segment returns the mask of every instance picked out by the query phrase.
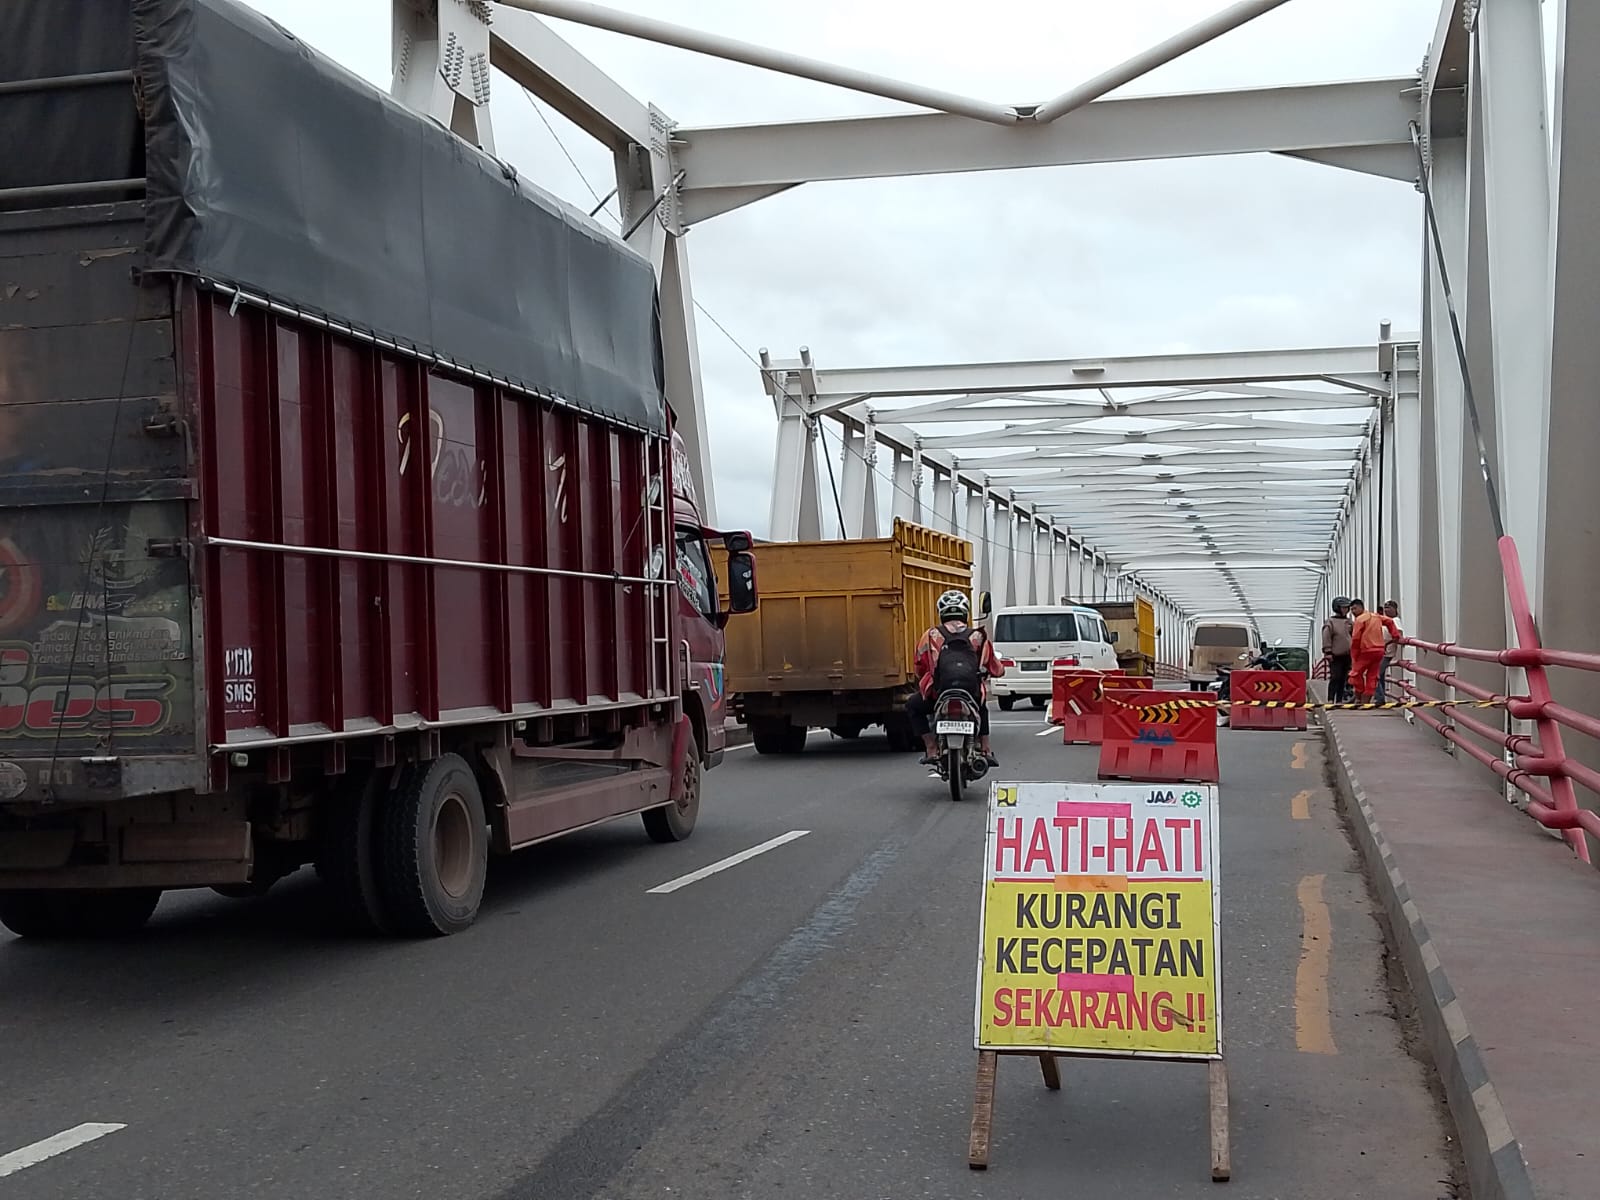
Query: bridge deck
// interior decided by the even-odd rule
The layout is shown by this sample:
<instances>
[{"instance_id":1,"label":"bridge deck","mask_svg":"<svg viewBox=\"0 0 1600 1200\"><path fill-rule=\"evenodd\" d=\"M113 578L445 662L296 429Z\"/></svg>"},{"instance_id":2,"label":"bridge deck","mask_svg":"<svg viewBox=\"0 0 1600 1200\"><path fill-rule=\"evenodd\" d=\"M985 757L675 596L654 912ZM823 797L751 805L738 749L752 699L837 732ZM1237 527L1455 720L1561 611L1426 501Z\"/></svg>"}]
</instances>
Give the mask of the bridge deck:
<instances>
[{"instance_id":1,"label":"bridge deck","mask_svg":"<svg viewBox=\"0 0 1600 1200\"><path fill-rule=\"evenodd\" d=\"M951 805L940 784L871 737L849 744L816 734L801 760L766 759L740 748L710 777L700 830L680 846L650 848L632 821L549 844L494 871L482 923L466 935L424 945L323 939L313 879L293 879L261 901L169 896L144 938L120 947L73 949L0 941L0 1073L13 1097L0 1154L89 1121L124 1122L127 1128L8 1177L10 1198L213 1200L217 1196L616 1197L854 1197L1219 1196L1208 1175L1205 1071L1195 1066L1066 1061L1061 1093L1046 1092L1025 1062L1001 1063L992 1169L974 1174L964 1165L972 1083L971 1012L983 805ZM1390 992L1374 905L1325 785L1318 735L1223 732L1227 1033L1233 1083L1234 1179L1226 1193L1237 1198L1443 1197L1454 1169L1440 1109ZM1037 778L1093 775L1094 754L1040 736L1037 713L994 714L1007 774ZM667 894L648 890L795 829L808 834Z\"/></svg>"}]
</instances>

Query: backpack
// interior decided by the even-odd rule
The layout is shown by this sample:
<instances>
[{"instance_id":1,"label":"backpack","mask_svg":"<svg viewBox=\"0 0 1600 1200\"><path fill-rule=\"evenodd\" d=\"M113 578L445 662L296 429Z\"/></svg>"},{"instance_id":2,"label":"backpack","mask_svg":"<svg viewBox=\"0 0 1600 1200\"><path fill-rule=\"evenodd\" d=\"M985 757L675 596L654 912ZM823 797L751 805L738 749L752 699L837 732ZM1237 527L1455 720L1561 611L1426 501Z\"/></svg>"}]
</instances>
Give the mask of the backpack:
<instances>
[{"instance_id":1,"label":"backpack","mask_svg":"<svg viewBox=\"0 0 1600 1200\"><path fill-rule=\"evenodd\" d=\"M944 642L937 659L933 674L933 689L936 696L952 689L959 689L976 698L980 697L981 684L979 652L972 643L972 628L956 632L940 629Z\"/></svg>"}]
</instances>

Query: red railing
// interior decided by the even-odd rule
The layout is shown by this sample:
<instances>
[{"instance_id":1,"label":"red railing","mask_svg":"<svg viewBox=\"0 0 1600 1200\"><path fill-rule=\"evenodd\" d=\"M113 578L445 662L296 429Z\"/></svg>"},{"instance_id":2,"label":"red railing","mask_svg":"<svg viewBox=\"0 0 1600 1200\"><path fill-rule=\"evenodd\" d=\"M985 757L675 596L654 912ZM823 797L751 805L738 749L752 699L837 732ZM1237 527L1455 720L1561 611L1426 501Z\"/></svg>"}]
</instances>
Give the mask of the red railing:
<instances>
[{"instance_id":1,"label":"red railing","mask_svg":"<svg viewBox=\"0 0 1600 1200\"><path fill-rule=\"evenodd\" d=\"M1600 673L1600 655L1546 649L1540 644L1515 543L1509 536L1500 538L1499 551L1517 646L1504 650L1490 650L1404 638L1404 645L1448 659L1462 659L1524 670L1529 692L1524 696L1501 695L1461 679L1451 670L1434 670L1415 662L1401 662L1398 666L1476 700L1494 704L1515 719L1534 723L1535 737L1508 732L1469 715L1454 705L1443 707L1444 721L1421 709L1413 710L1416 718L1528 796L1527 812L1541 825L1561 832L1583 862L1590 859L1583 831L1600 838L1600 815L1579 806L1576 789L1579 785L1600 797L1600 773L1573 759L1563 747L1562 728L1600 739L1600 720L1554 702L1546 669L1554 666ZM1401 680L1395 686L1414 699L1431 700L1413 684ZM1499 750L1487 748L1469 734Z\"/></svg>"}]
</instances>

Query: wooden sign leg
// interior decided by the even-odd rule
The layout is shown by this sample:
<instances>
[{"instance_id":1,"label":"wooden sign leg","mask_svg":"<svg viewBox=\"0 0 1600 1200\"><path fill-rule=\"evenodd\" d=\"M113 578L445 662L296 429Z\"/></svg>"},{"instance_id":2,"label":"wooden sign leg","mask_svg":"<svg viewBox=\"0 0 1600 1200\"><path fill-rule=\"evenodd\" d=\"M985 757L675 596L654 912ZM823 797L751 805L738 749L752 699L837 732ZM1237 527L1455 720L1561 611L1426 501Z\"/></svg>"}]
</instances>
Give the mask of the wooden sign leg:
<instances>
[{"instance_id":1,"label":"wooden sign leg","mask_svg":"<svg viewBox=\"0 0 1600 1200\"><path fill-rule=\"evenodd\" d=\"M969 1141L969 1169L985 1170L988 1166L994 1106L994 1096L997 1056L995 1051L979 1051L973 1113Z\"/></svg>"},{"instance_id":2,"label":"wooden sign leg","mask_svg":"<svg viewBox=\"0 0 1600 1200\"><path fill-rule=\"evenodd\" d=\"M1227 1069L1224 1060L1209 1061L1209 1100L1212 1179L1218 1182L1228 1181L1231 1177L1231 1154L1229 1124L1229 1093Z\"/></svg>"},{"instance_id":3,"label":"wooden sign leg","mask_svg":"<svg viewBox=\"0 0 1600 1200\"><path fill-rule=\"evenodd\" d=\"M1049 1053L1042 1053L1038 1056L1045 1085L1049 1090L1058 1091L1061 1087L1059 1068L1056 1055Z\"/></svg>"}]
</instances>

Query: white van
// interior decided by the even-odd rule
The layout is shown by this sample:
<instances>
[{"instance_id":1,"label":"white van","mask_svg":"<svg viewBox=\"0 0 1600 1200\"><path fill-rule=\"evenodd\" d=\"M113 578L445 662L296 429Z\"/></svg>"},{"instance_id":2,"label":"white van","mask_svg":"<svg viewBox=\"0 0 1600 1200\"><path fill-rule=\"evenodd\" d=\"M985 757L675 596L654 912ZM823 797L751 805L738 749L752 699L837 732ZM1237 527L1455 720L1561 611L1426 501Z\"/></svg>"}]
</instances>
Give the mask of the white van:
<instances>
[{"instance_id":1,"label":"white van","mask_svg":"<svg viewBox=\"0 0 1600 1200\"><path fill-rule=\"evenodd\" d=\"M1203 621L1194 625L1187 673L1190 689L1196 691L1206 690L1217 681L1217 667L1235 668L1243 665L1240 661L1241 654L1248 657L1255 645L1252 627L1244 622L1234 621Z\"/></svg>"},{"instance_id":2,"label":"white van","mask_svg":"<svg viewBox=\"0 0 1600 1200\"><path fill-rule=\"evenodd\" d=\"M1119 665L1102 617L1095 609L1079 606L1050 605L1013 607L999 609L992 618L990 632L996 652L1005 669L1005 676L991 681L991 689L1002 709L1010 711L1020 698L1028 698L1036 709L1048 706L1052 690L1052 667L1058 665L1110 671Z\"/></svg>"}]
</instances>

